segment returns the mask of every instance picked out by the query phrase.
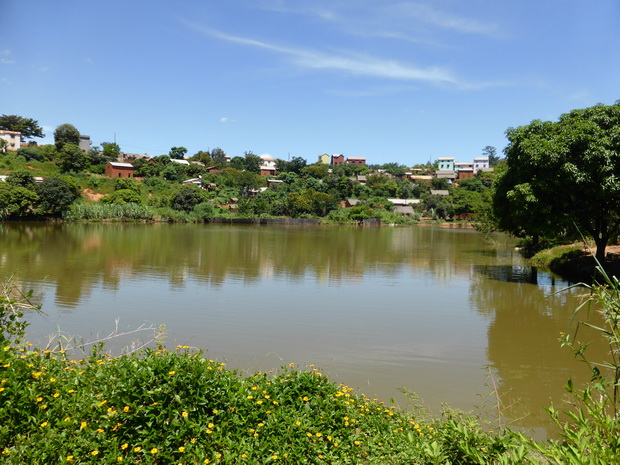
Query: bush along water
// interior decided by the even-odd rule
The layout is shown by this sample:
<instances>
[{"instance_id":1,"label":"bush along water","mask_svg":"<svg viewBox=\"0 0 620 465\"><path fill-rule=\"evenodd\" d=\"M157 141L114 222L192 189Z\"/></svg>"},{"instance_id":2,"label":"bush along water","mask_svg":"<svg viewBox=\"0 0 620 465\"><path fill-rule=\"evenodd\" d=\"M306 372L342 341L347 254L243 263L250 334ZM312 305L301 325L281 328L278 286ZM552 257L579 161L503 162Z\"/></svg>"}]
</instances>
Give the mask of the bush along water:
<instances>
[{"instance_id":1,"label":"bush along water","mask_svg":"<svg viewBox=\"0 0 620 465\"><path fill-rule=\"evenodd\" d=\"M61 463L230 464L250 463L325 464L521 464L531 463L578 464L618 463L617 420L609 402L616 402L613 387L600 377L587 391L572 391L583 407L575 413L568 412L570 423L562 423L558 412L551 410L562 431L563 440L540 443L505 428L491 432L475 418L446 408L441 418L433 418L420 407L411 413L366 397L341 384L334 384L313 365L302 369L291 363L275 372L244 375L204 356L203 352L183 345L169 351L161 344L115 358L100 345L87 355L61 349L42 349L25 342L23 317L16 304L27 305L27 295L5 295L0 303L2 334L0 353L0 464ZM600 398L600 394L610 392L611 397ZM598 287L596 292L610 292Z\"/></svg>"}]
</instances>

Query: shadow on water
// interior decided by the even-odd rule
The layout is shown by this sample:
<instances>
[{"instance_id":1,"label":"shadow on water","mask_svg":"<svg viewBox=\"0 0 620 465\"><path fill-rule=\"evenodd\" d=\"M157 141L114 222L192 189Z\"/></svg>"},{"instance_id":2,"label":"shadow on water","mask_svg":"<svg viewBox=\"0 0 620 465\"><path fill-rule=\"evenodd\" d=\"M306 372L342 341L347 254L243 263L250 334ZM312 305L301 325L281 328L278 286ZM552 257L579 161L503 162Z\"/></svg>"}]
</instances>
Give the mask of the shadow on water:
<instances>
[{"instance_id":1,"label":"shadow on water","mask_svg":"<svg viewBox=\"0 0 620 465\"><path fill-rule=\"evenodd\" d=\"M474 265L474 271L496 281L524 284L533 284L544 288L551 287L567 287L574 284L559 277L547 271L540 270L536 267L530 266L506 265Z\"/></svg>"}]
</instances>

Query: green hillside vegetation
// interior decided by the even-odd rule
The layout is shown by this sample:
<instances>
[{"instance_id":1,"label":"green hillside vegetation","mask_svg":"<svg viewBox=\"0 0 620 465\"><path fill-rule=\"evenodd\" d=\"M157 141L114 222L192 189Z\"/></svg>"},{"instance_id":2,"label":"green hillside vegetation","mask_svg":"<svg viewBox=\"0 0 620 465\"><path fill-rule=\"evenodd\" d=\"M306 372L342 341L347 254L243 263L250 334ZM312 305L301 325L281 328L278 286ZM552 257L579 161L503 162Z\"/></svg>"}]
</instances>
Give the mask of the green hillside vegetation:
<instances>
[{"instance_id":1,"label":"green hillside vegetation","mask_svg":"<svg viewBox=\"0 0 620 465\"><path fill-rule=\"evenodd\" d=\"M107 162L118 155L118 148L109 149L113 144L105 144L103 151L95 148L85 155L73 143L66 143L59 149L53 145L27 145L17 151L0 154L0 175L8 175L7 183L0 183L0 218L5 220L58 218L71 221L88 220L126 220L203 222L218 218L316 218L329 223L349 223L377 217L384 223L408 224L425 217L438 220L473 219L490 210L492 173L484 173L453 186L440 179L425 180L413 182L404 175L407 168L393 163L369 167L344 165L334 166L311 164L296 156L290 161L278 160L278 175L274 177L260 176L257 172L258 157L250 152L227 161L221 149L194 154L189 166L172 162L170 155L183 154L184 147L174 147L170 154L156 157L152 161L136 160L133 164L136 178L109 179L103 174ZM420 199L412 216L404 216L394 211L394 206L387 198ZM431 189L449 190L450 196L444 197L430 194ZM344 208L345 199L356 199L358 203L354 208ZM199 179L198 185L182 183L191 178ZM209 173L207 167L217 167L218 173ZM43 183L34 183L34 177L44 177ZM357 180L359 175L366 176L366 183ZM268 179L280 181L269 186Z\"/></svg>"}]
</instances>

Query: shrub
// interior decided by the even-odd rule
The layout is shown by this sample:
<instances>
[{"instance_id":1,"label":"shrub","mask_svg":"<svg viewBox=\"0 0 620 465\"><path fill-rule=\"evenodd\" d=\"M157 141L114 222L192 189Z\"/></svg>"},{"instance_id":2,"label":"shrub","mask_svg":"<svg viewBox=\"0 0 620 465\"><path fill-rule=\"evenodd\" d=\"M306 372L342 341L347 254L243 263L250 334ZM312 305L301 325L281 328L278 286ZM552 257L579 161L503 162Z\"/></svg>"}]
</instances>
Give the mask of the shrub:
<instances>
[{"instance_id":1,"label":"shrub","mask_svg":"<svg viewBox=\"0 0 620 465\"><path fill-rule=\"evenodd\" d=\"M139 194L133 190L129 189L121 189L115 191L111 194L101 199L100 202L104 204L117 204L122 205L132 203L132 204L141 205L141 198Z\"/></svg>"},{"instance_id":2,"label":"shrub","mask_svg":"<svg viewBox=\"0 0 620 465\"><path fill-rule=\"evenodd\" d=\"M172 197L170 205L173 209L188 212L193 210L195 206L207 200L205 191L191 184L183 185L179 191Z\"/></svg>"}]
</instances>

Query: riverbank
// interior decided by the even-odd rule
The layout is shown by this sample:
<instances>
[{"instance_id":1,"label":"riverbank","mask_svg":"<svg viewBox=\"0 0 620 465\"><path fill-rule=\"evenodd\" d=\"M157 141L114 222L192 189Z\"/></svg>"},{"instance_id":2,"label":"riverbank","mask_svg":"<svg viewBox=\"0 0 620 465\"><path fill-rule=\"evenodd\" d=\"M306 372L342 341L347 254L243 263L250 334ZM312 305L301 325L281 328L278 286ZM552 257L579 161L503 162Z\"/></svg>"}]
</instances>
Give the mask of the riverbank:
<instances>
[{"instance_id":1,"label":"riverbank","mask_svg":"<svg viewBox=\"0 0 620 465\"><path fill-rule=\"evenodd\" d=\"M562 245L541 251L534 255L530 260L535 265L547 268L564 279L573 282L578 282L591 283L600 276L598 269L599 265L593 256L596 254L596 247L592 248L588 248L582 243L576 243L572 244ZM620 246L608 246L606 249L606 260L603 267L609 276L613 276L620 277Z\"/></svg>"}]
</instances>

